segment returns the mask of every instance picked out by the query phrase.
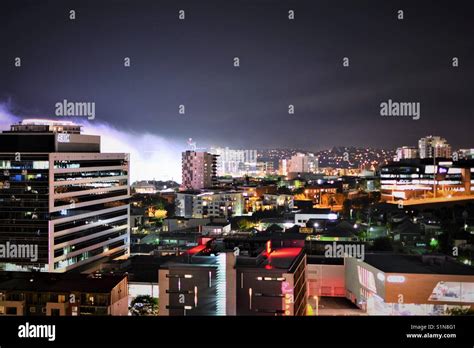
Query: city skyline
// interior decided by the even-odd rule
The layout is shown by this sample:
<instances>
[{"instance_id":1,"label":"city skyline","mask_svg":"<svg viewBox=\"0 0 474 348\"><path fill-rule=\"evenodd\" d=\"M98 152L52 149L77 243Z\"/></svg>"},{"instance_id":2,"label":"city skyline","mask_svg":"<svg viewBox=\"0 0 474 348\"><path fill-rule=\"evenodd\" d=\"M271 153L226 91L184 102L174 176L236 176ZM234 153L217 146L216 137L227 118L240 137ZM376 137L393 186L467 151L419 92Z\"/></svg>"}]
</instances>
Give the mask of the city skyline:
<instances>
[{"instance_id":1,"label":"city skyline","mask_svg":"<svg viewBox=\"0 0 474 348\"><path fill-rule=\"evenodd\" d=\"M224 345L230 342L245 346L251 341L261 345L341 344L422 343L469 344L474 310L474 157L472 92L474 85L473 1L380 0L11 0L0 4L0 279L0 317L3 343L23 346L41 343L137 346L148 340L155 344ZM172 329L183 322L186 334L175 336ZM95 334L108 321L116 330Z\"/></svg>"},{"instance_id":2,"label":"city skyline","mask_svg":"<svg viewBox=\"0 0 474 348\"><path fill-rule=\"evenodd\" d=\"M160 137L150 134L145 135L137 139L135 136L101 123L94 123L78 118L74 118L74 122L82 127L85 134L98 135L102 137L102 151L109 152L116 152L118 148L129 153L132 165L131 182L146 180L156 180L181 182L181 154L185 151L193 150L196 145L190 138L185 144L174 144L164 137ZM358 166L359 161L353 162L349 159L353 157L351 150L355 150L357 154L368 149L367 156L372 150L377 154L383 154L378 164L391 160L396 157L397 150L403 147L413 147L418 148L418 139L408 144L400 144L394 148L380 148L349 146L334 146L317 151L299 148L258 148L252 149L238 148L228 148L232 151L256 150L258 154L257 162L270 160L289 159L293 153L312 153L322 157L323 163L322 167L338 167L339 161L331 165L332 159L342 160L343 168L353 168ZM22 121L22 119L14 116L4 107L0 106L0 132L9 129L11 125ZM224 149L229 147L225 143L224 145L205 148L196 147L196 151L211 152L216 149ZM286 155L278 155L274 158L270 158L268 154L274 151L286 152ZM332 153L336 149L335 158L326 157L327 153ZM57 119L49 118L49 120L60 122L66 120L62 118ZM349 161L343 159L345 152L337 153L346 150ZM452 148L453 154L458 152L458 148ZM469 151L473 147L466 147ZM158 150L153 150L154 146Z\"/></svg>"},{"instance_id":3,"label":"city skyline","mask_svg":"<svg viewBox=\"0 0 474 348\"><path fill-rule=\"evenodd\" d=\"M470 147L469 122L472 115L469 99L474 73L469 39L473 34L463 1L447 9L435 4L419 7L403 1L398 6L404 10L404 20L397 19L397 6L370 1L354 3L347 1L313 3L305 0L297 4L286 1L229 4L180 2L173 4L160 4L144 1L132 6L122 1L115 2L113 7L87 1L63 5L52 0L37 8L26 0L7 4L1 15L1 26L8 26L0 34L4 46L0 58L0 76L3 82L0 93L3 108L20 117L54 117L56 103L64 100L95 102L97 115L89 124L122 132L129 138L144 136L156 137L178 147L192 137L201 147L226 146L234 148L260 148L262 143L271 148L301 148L315 151L336 146L396 148L428 134L441 134L452 142L454 148ZM379 107L388 100L420 103L421 117L417 120L400 117L381 117ZM68 19L70 8L75 8L75 20ZM17 6L23 8L21 21L16 16ZM294 21L288 18L288 9L294 10ZM130 67L124 67L124 58L130 58ZM186 14L182 21L178 16L181 8ZM453 68L453 57L459 58L458 66ZM343 66L343 58L349 58L349 66ZM21 66L14 66L17 57L21 58ZM439 19L444 19L444 27L437 26ZM179 113L180 104L185 107L184 115ZM294 114L289 114L289 104L294 106ZM233 66L236 56L241 66ZM338 6L348 9L341 13ZM284 128L285 136L279 136Z\"/></svg>"}]
</instances>

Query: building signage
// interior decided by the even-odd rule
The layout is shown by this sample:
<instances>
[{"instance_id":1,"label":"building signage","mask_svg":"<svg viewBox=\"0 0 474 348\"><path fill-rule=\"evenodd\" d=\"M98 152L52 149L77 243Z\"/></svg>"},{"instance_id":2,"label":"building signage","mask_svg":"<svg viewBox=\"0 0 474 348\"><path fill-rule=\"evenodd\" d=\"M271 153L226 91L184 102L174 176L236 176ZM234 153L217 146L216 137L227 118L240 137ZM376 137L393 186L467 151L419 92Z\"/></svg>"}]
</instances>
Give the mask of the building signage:
<instances>
[{"instance_id":1,"label":"building signage","mask_svg":"<svg viewBox=\"0 0 474 348\"><path fill-rule=\"evenodd\" d=\"M313 228L309 227L300 227L299 229L299 233L302 233L309 234L313 232Z\"/></svg>"},{"instance_id":2,"label":"building signage","mask_svg":"<svg viewBox=\"0 0 474 348\"><path fill-rule=\"evenodd\" d=\"M57 141L60 143L69 143L70 141L70 134L64 133L58 133L57 136Z\"/></svg>"},{"instance_id":3,"label":"building signage","mask_svg":"<svg viewBox=\"0 0 474 348\"><path fill-rule=\"evenodd\" d=\"M283 281L281 287L282 294L284 295L284 315L291 315L292 311L292 306L294 302L294 290L290 283L286 281Z\"/></svg>"}]
</instances>

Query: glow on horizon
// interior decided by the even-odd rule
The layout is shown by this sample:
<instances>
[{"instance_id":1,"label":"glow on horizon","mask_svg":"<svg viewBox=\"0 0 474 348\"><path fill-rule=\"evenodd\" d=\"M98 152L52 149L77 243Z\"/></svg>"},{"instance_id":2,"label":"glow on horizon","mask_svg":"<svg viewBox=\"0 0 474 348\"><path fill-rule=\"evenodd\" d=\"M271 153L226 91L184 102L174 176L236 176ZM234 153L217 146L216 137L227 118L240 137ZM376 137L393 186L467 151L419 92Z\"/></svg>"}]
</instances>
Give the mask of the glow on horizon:
<instances>
[{"instance_id":1,"label":"glow on horizon","mask_svg":"<svg viewBox=\"0 0 474 348\"><path fill-rule=\"evenodd\" d=\"M82 126L82 134L97 135L101 135L101 152L108 153L106 152L130 153L130 183L139 180L173 180L179 183L181 182L181 152L187 149L186 139L182 144L177 142L156 134L132 132L116 128L108 124L95 121L91 122L85 119L76 119L71 123ZM9 110L8 105L4 103L0 103L0 131L9 129L11 124L16 124L23 119L14 115ZM52 121L46 118L25 118L24 121ZM68 124L72 121L59 121L53 121Z\"/></svg>"},{"instance_id":2,"label":"glow on horizon","mask_svg":"<svg viewBox=\"0 0 474 348\"><path fill-rule=\"evenodd\" d=\"M130 154L130 179L131 183L138 180L173 180L179 183L181 182L181 153L185 148L185 142L181 146L161 136L150 133L127 132L116 128L104 123L85 121L80 122L83 128L83 134L97 135L101 135L101 152L124 152Z\"/></svg>"}]
</instances>

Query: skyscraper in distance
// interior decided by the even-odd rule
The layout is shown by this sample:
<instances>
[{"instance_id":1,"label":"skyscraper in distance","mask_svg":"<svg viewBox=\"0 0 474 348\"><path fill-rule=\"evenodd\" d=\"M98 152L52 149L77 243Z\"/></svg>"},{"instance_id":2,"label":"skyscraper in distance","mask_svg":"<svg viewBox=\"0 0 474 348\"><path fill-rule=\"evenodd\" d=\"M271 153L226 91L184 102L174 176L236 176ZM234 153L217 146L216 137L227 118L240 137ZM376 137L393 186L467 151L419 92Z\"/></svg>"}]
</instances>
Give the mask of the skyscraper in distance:
<instances>
[{"instance_id":1,"label":"skyscraper in distance","mask_svg":"<svg viewBox=\"0 0 474 348\"><path fill-rule=\"evenodd\" d=\"M186 151L182 153L182 181L181 188L184 190L199 190L205 188L210 188L214 186L216 182L216 167L217 155L214 155L207 152Z\"/></svg>"},{"instance_id":2,"label":"skyscraper in distance","mask_svg":"<svg viewBox=\"0 0 474 348\"><path fill-rule=\"evenodd\" d=\"M419 151L419 157L423 159L426 158L450 158L452 154L451 146L448 144L446 139L439 136L433 136L432 135L425 137L421 138L418 143Z\"/></svg>"},{"instance_id":3,"label":"skyscraper in distance","mask_svg":"<svg viewBox=\"0 0 474 348\"><path fill-rule=\"evenodd\" d=\"M318 168L318 157L313 154L309 154L297 153L291 157L291 158L288 162L288 173L313 173L317 172Z\"/></svg>"}]
</instances>

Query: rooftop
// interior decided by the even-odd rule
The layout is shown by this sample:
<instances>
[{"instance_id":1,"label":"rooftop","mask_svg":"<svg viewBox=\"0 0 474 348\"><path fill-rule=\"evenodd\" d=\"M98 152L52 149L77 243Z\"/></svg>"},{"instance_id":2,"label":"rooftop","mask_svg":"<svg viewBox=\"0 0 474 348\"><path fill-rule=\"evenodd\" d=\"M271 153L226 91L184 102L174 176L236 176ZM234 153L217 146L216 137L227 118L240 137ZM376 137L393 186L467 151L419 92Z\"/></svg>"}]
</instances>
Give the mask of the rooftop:
<instances>
[{"instance_id":1,"label":"rooftop","mask_svg":"<svg viewBox=\"0 0 474 348\"><path fill-rule=\"evenodd\" d=\"M107 265L106 271L111 271L117 274L123 274L127 273L129 278L130 283L136 282L147 283L158 283L158 271L162 265L172 258L172 256L165 256L163 257L151 255L135 255L126 260L114 260Z\"/></svg>"},{"instance_id":2,"label":"rooftop","mask_svg":"<svg viewBox=\"0 0 474 348\"><path fill-rule=\"evenodd\" d=\"M43 119L25 119L20 122L23 125L63 125L74 126L78 126L78 125L71 121L67 121L61 120L62 121Z\"/></svg>"},{"instance_id":3,"label":"rooftop","mask_svg":"<svg viewBox=\"0 0 474 348\"><path fill-rule=\"evenodd\" d=\"M269 253L264 251L256 257L238 256L236 263L236 267L241 268L263 268L267 270L286 270L291 271L293 268L304 255L303 248L299 247L284 247L282 248L274 249Z\"/></svg>"},{"instance_id":4,"label":"rooftop","mask_svg":"<svg viewBox=\"0 0 474 348\"><path fill-rule=\"evenodd\" d=\"M73 273L62 274L54 273L46 273L40 272L36 273L18 272L0 272L0 290L4 291L11 290L41 292L68 292L75 291L80 292L103 293L108 293L126 277L125 275L117 276L110 275L98 277L83 274Z\"/></svg>"},{"instance_id":5,"label":"rooftop","mask_svg":"<svg viewBox=\"0 0 474 348\"><path fill-rule=\"evenodd\" d=\"M210 222L205 225L205 226L209 226L210 227L215 226L224 227L230 225L230 222Z\"/></svg>"},{"instance_id":6,"label":"rooftop","mask_svg":"<svg viewBox=\"0 0 474 348\"><path fill-rule=\"evenodd\" d=\"M433 158L425 158L423 159L417 158L413 159L401 159L400 161L392 162L382 166L382 168L386 168L409 167L418 167L420 168L424 166L431 166L434 162ZM453 162L451 158L436 158L435 163L441 166L466 167L474 167L474 160L468 159L461 159L458 161Z\"/></svg>"},{"instance_id":7,"label":"rooftop","mask_svg":"<svg viewBox=\"0 0 474 348\"><path fill-rule=\"evenodd\" d=\"M121 275L123 276L127 275L129 284L136 283L158 283L158 271L163 267L161 266L170 260L175 256L171 255L162 256L156 255L133 255L127 259L110 260L101 264L99 272L104 276L108 276L110 275L117 276Z\"/></svg>"},{"instance_id":8,"label":"rooftop","mask_svg":"<svg viewBox=\"0 0 474 348\"><path fill-rule=\"evenodd\" d=\"M24 119L18 123L11 126L9 131L5 131L2 133L22 133L26 132L28 133L32 132L55 133L67 133L80 134L82 126L74 123L70 121L62 120L36 119Z\"/></svg>"},{"instance_id":9,"label":"rooftop","mask_svg":"<svg viewBox=\"0 0 474 348\"><path fill-rule=\"evenodd\" d=\"M474 275L474 267L462 264L444 255L408 255L389 253L370 253L365 255L364 262L369 264L386 273L401 273L424 274L435 274L458 275Z\"/></svg>"},{"instance_id":10,"label":"rooftop","mask_svg":"<svg viewBox=\"0 0 474 348\"><path fill-rule=\"evenodd\" d=\"M343 266L344 264L344 259L342 258L332 258L326 257L323 255L307 255L307 264L318 264L323 265L321 264L328 265L338 265Z\"/></svg>"},{"instance_id":11,"label":"rooftop","mask_svg":"<svg viewBox=\"0 0 474 348\"><path fill-rule=\"evenodd\" d=\"M329 214L331 213L331 209L329 208L307 208L305 209L301 209L301 210L294 213L298 214Z\"/></svg>"}]
</instances>

